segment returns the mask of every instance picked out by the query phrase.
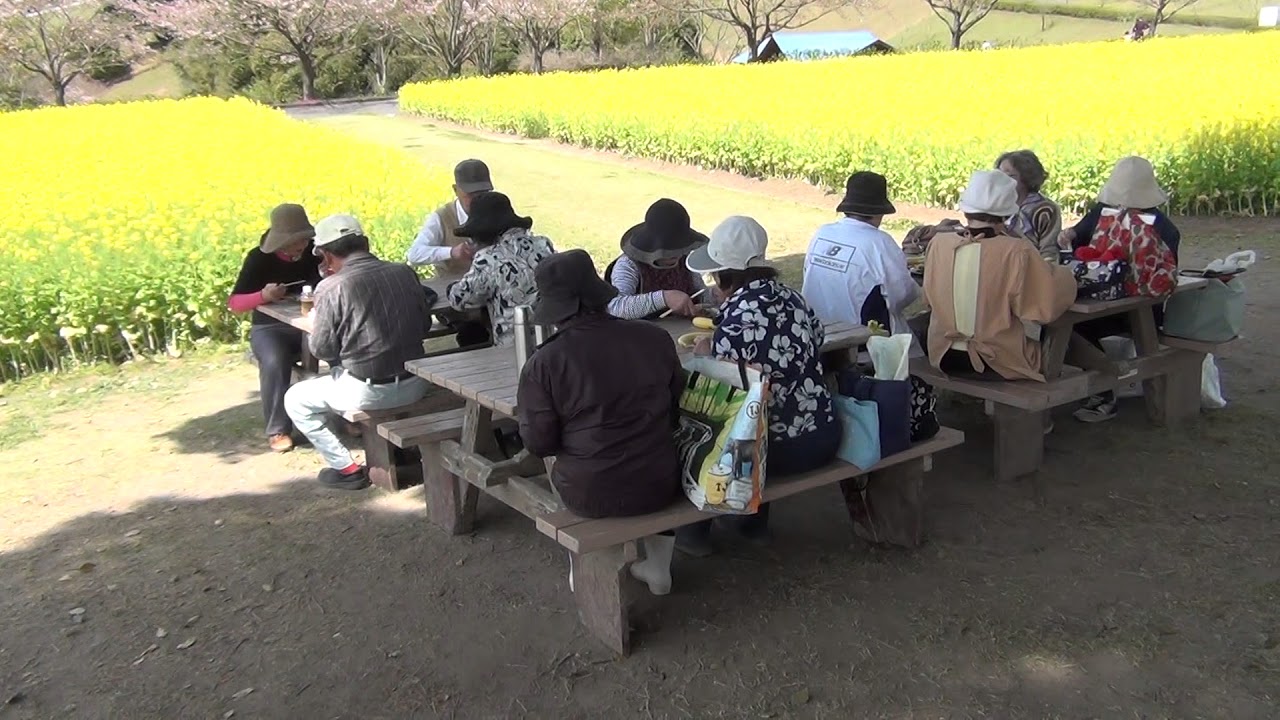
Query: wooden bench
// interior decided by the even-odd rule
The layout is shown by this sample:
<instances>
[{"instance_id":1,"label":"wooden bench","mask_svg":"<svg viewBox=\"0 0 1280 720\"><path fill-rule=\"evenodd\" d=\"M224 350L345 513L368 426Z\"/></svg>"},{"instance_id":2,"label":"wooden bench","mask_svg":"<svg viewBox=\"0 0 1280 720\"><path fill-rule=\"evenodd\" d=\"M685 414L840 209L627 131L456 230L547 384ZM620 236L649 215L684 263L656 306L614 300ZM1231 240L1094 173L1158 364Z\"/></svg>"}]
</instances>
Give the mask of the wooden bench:
<instances>
[{"instance_id":1,"label":"wooden bench","mask_svg":"<svg viewBox=\"0 0 1280 720\"><path fill-rule=\"evenodd\" d=\"M630 652L629 626L623 592L623 573L626 563L635 558L634 541L712 517L683 499L661 512L629 518L586 519L565 510L545 512L546 496L536 504L527 501L527 487L508 491L518 502L510 505L535 519L538 530L574 554L574 594L584 625L606 645L621 655ZM763 501L770 502L838 483L844 493L856 531L863 539L868 539L867 517L855 517L850 498L867 494L877 497L875 527L870 531L883 541L889 534L896 545L915 546L921 542L923 474L932 468L932 454L963 444L963 432L943 427L936 437L886 459L866 471L841 460L811 473L766 483ZM485 489L492 496L494 488Z\"/></svg>"},{"instance_id":2,"label":"wooden bench","mask_svg":"<svg viewBox=\"0 0 1280 720\"><path fill-rule=\"evenodd\" d=\"M428 415L444 410L461 407L461 400L455 395L432 388L424 398L408 405L387 409L346 411L339 414L342 419L360 428L366 454L366 463L371 483L393 493L423 482L420 459L413 446L401 450L379 432L379 426L388 422Z\"/></svg>"}]
</instances>

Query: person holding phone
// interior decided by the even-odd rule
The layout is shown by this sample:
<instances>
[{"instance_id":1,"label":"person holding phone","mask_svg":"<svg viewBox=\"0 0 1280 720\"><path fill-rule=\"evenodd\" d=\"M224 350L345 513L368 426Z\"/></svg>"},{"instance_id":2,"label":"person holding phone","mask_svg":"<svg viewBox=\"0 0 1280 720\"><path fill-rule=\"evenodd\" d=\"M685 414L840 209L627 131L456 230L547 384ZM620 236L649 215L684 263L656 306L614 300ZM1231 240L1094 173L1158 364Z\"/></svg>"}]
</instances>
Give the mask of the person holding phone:
<instances>
[{"instance_id":1,"label":"person holding phone","mask_svg":"<svg viewBox=\"0 0 1280 720\"><path fill-rule=\"evenodd\" d=\"M250 347L259 368L260 394L269 448L277 453L293 450L293 425L284 407L284 396L289 387L295 362L300 359L304 333L257 310L261 305L282 300L288 295L300 293L304 285L316 286L321 281L320 260L311 252L315 232L302 205L283 204L272 210L269 229L261 236L259 244L248 252L228 300L228 307L234 314L252 313Z\"/></svg>"}]
</instances>

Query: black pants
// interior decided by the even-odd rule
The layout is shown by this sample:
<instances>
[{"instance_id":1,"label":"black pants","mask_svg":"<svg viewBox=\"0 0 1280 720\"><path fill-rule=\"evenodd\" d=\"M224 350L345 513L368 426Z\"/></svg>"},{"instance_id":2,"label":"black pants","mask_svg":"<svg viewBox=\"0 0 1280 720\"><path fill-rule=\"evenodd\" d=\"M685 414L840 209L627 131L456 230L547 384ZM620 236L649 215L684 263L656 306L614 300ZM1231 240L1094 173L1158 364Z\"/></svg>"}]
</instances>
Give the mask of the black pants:
<instances>
[{"instance_id":1,"label":"black pants","mask_svg":"<svg viewBox=\"0 0 1280 720\"><path fill-rule=\"evenodd\" d=\"M284 396L290 386L295 363L300 359L304 335L301 331L282 323L253 325L250 335L250 347L257 361L259 371L260 395L266 427L266 435L290 434L294 428L284 408Z\"/></svg>"},{"instance_id":2,"label":"black pants","mask_svg":"<svg viewBox=\"0 0 1280 720\"><path fill-rule=\"evenodd\" d=\"M766 483L771 479L780 479L813 471L827 465L835 458L842 436L842 429L839 423L831 423L821 430L802 437L783 441L770 441L767 458ZM762 503L756 514L736 517L740 531L747 534L762 533L768 528L770 503ZM678 529L679 535L692 539L704 540L709 536L712 520L708 519Z\"/></svg>"}]
</instances>

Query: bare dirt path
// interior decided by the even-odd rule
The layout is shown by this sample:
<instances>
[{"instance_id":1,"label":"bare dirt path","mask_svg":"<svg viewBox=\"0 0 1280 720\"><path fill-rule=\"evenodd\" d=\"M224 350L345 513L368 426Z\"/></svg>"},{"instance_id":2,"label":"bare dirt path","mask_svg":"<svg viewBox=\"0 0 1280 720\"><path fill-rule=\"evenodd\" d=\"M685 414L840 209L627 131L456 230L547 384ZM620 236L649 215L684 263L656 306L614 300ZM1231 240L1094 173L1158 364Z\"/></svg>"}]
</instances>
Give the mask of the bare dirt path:
<instances>
[{"instance_id":1,"label":"bare dirt path","mask_svg":"<svg viewBox=\"0 0 1280 720\"><path fill-rule=\"evenodd\" d=\"M835 489L778 504L771 548L750 548L721 537L722 553L708 560L676 559L674 594L658 602L639 593L637 652L627 660L613 659L579 628L565 583L566 557L520 516L484 501L474 536L446 538L425 523L419 489L397 495L324 493L311 478L320 464L310 450L279 457L262 452L254 369L229 351L122 369L108 385L83 377L4 388L0 408L0 594L0 718L747 718L1139 717L1270 718L1280 715L1280 498L1274 429L1280 422L1276 354L1280 275L1266 262L1248 277L1250 333L1223 353L1221 365L1230 406L1182 432L1153 429L1135 400L1107 427L1080 426L1060 412L1044 469L1035 480L997 485L989 477L989 429L978 407L948 405L943 420L969 432L970 444L939 459L929 482L928 545L916 553L871 551L854 540ZM1184 222L1188 265L1243 246L1274 252L1273 221ZM550 149L524 160L536 166Z\"/></svg>"}]
</instances>

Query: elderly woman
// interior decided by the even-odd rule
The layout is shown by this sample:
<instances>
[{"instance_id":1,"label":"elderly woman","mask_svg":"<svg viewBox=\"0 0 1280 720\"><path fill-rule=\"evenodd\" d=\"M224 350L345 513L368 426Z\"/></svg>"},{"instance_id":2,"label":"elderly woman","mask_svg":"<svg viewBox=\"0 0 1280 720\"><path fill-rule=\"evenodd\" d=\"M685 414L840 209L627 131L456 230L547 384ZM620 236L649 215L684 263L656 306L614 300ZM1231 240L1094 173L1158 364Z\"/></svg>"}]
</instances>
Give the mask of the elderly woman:
<instances>
[{"instance_id":1,"label":"elderly woman","mask_svg":"<svg viewBox=\"0 0 1280 720\"><path fill-rule=\"evenodd\" d=\"M556 252L548 238L531 234L532 219L516 215L508 196L497 192L482 192L472 198L469 219L455 230L455 235L471 239L477 247L470 267L460 280L448 288L448 300L455 310L486 308L492 325L493 345L502 346L514 344L514 309L519 306L535 304L538 295L535 273L537 265Z\"/></svg>"},{"instance_id":2,"label":"elderly woman","mask_svg":"<svg viewBox=\"0 0 1280 720\"><path fill-rule=\"evenodd\" d=\"M779 282L777 270L766 262L767 232L752 218L737 216L726 219L713 232L708 245L690 254L686 265L694 272L713 275L724 299L714 336L694 350L726 361L751 363L768 375L770 382L768 473L771 478L807 472L831 463L837 452L842 432L834 411L833 401L824 381L820 353L824 338L822 323L800 294ZM688 554L703 556L710 553L709 520L682 528L677 535L677 547ZM768 505L763 505L757 514L743 518L739 529L749 540L767 541Z\"/></svg>"},{"instance_id":3,"label":"elderly woman","mask_svg":"<svg viewBox=\"0 0 1280 720\"><path fill-rule=\"evenodd\" d=\"M1104 215L1113 215L1115 210L1136 210L1138 219L1149 223L1177 261L1181 232L1159 208L1168 201L1168 194L1160 187L1151 163L1142 157L1131 156L1119 160L1099 194L1098 201L1075 226L1062 231L1059 242L1063 249L1072 249L1090 245L1097 235L1105 234ZM1131 333L1131 328L1127 316L1117 315L1077 324L1076 332L1101 352L1101 338ZM1074 416L1082 422L1097 423L1113 419L1118 413L1115 392L1107 392L1087 399ZM1162 324L1163 305L1153 306L1157 328Z\"/></svg>"},{"instance_id":4,"label":"elderly woman","mask_svg":"<svg viewBox=\"0 0 1280 720\"><path fill-rule=\"evenodd\" d=\"M617 289L618 295L609 304L609 313L625 319L655 318L668 310L688 318L695 314L696 306L693 297L706 289L700 277L686 269L685 260L689 253L707 244L707 237L692 229L688 212L679 202L661 198L648 209L643 222L629 229L621 239L622 255L613 262L606 271L606 280Z\"/></svg>"},{"instance_id":5,"label":"elderly woman","mask_svg":"<svg viewBox=\"0 0 1280 720\"><path fill-rule=\"evenodd\" d=\"M317 285L321 278L318 259L311 251L315 231L302 205L282 204L271 212L269 229L262 235L259 244L248 252L228 300L228 308L235 313L252 312L250 347L258 366L261 401L265 420L268 445L274 452L287 452L295 446L292 437L294 428L285 409L284 396L290 385L295 362L300 358L304 336L302 332L257 310L258 306L284 299L287 294L300 292L303 285Z\"/></svg>"},{"instance_id":6,"label":"elderly woman","mask_svg":"<svg viewBox=\"0 0 1280 720\"><path fill-rule=\"evenodd\" d=\"M1028 333L1027 324L1045 324L1061 316L1076 298L1076 283L1070 270L1060 264L1045 262L1026 241L1010 232L1004 220L1017 213L1017 182L997 170L975 172L958 205L966 220L963 227L938 233L929 244L923 289L932 311L928 334L928 355L932 365L949 374L971 374L998 379L1046 381L1041 371L1041 347L1037 333Z\"/></svg>"},{"instance_id":7,"label":"elderly woman","mask_svg":"<svg viewBox=\"0 0 1280 720\"><path fill-rule=\"evenodd\" d=\"M1056 261L1058 257L1058 238L1062 228L1062 215L1058 205L1041 194L1041 189L1048 176L1039 158L1031 150L1019 150L1005 153L997 159L995 167L1016 181L1018 211L1007 220L1008 228L1033 242L1043 257Z\"/></svg>"}]
</instances>

